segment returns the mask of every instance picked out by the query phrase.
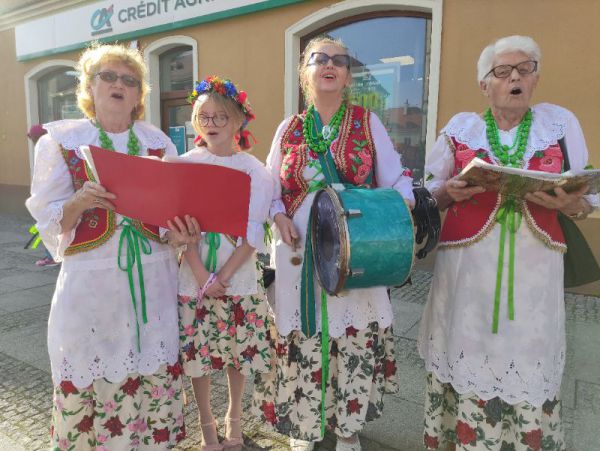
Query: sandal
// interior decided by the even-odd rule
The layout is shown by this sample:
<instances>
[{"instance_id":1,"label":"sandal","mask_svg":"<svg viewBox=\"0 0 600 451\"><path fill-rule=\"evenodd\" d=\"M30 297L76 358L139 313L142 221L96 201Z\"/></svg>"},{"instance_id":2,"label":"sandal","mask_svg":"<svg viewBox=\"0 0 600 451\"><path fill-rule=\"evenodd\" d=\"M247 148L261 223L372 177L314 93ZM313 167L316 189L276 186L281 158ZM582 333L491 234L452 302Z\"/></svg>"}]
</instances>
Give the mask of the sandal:
<instances>
[{"instance_id":1,"label":"sandal","mask_svg":"<svg viewBox=\"0 0 600 451\"><path fill-rule=\"evenodd\" d=\"M228 433L229 427L232 423L239 423L241 419L237 418L225 417L225 440L222 441L221 444L225 450L236 448L241 450L244 444L243 440L243 436L237 437L227 437Z\"/></svg>"},{"instance_id":2,"label":"sandal","mask_svg":"<svg viewBox=\"0 0 600 451\"><path fill-rule=\"evenodd\" d=\"M337 437L336 447L336 451L361 451L361 446L360 441L358 435L355 434L353 437L357 440L349 442L350 441L340 439L340 437Z\"/></svg>"},{"instance_id":3,"label":"sandal","mask_svg":"<svg viewBox=\"0 0 600 451\"><path fill-rule=\"evenodd\" d=\"M202 434L202 444L200 450L203 451L222 451L223 447L218 441L218 432L217 430L218 426L216 420L213 419L213 421L205 424L201 424ZM204 435L205 428L207 431L209 427L214 429L215 433L215 437L217 437L217 443L211 444L207 444Z\"/></svg>"}]
</instances>

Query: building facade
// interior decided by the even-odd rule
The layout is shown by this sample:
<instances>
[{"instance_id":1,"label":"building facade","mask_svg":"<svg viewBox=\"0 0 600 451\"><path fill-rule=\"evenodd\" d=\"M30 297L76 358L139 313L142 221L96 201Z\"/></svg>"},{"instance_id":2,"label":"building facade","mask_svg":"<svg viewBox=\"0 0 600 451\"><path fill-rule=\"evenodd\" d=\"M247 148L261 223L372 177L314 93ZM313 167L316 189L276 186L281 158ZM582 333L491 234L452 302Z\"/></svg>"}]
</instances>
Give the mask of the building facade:
<instances>
[{"instance_id":1,"label":"building facade","mask_svg":"<svg viewBox=\"0 0 600 451\"><path fill-rule=\"evenodd\" d=\"M596 126L600 113L600 60L594 57L600 50L600 30L594 24L600 13L600 2L593 0L502 0L243 0L157 0L87 1L79 0L34 2L9 0L0 12L0 56L3 61L0 115L0 173L1 209L11 204L21 205L27 194L33 161L33 148L25 135L30 125L65 118L80 117L75 98L76 78L75 65L82 49L93 40L122 42L140 48L148 62L151 91L148 98L146 119L169 133L181 152L190 146L194 138L189 122L191 108L185 101L194 81L215 73L232 79L247 91L257 117L251 128L259 143L253 151L261 160L267 155L274 132L281 119L302 109L296 70L301 49L311 37L322 34L343 38L353 58L351 99L377 112L387 128L397 150L403 153L417 180L422 181L424 160L439 131L453 114L462 111L483 111L487 105L476 80L476 64L481 48L501 36L519 34L532 36L542 48L541 77L533 101L557 103L573 111L580 121L586 137L592 165L600 168L600 128ZM600 213L580 223L600 259L600 233Z\"/></svg>"}]
</instances>

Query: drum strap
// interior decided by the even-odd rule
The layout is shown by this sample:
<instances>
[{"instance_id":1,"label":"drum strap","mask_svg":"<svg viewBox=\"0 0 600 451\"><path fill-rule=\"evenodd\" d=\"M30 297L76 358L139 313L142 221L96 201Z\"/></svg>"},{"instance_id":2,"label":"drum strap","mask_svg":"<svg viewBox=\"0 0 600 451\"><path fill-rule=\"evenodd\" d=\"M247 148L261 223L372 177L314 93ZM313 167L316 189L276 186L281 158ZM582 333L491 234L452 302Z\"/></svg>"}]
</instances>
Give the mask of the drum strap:
<instances>
[{"instance_id":1,"label":"drum strap","mask_svg":"<svg viewBox=\"0 0 600 451\"><path fill-rule=\"evenodd\" d=\"M312 337L316 332L314 288L314 267L312 239L312 210L309 216L305 244L301 283L301 327L305 336ZM325 290L321 288L320 302L321 306L321 357L322 362L321 375L321 437L324 437L326 420L325 405L326 390L329 377L329 337L327 303L327 296ZM334 183L340 183L340 178L331 151L323 153L317 153L326 183L330 186ZM315 111L316 127L323 128L320 116Z\"/></svg>"}]
</instances>

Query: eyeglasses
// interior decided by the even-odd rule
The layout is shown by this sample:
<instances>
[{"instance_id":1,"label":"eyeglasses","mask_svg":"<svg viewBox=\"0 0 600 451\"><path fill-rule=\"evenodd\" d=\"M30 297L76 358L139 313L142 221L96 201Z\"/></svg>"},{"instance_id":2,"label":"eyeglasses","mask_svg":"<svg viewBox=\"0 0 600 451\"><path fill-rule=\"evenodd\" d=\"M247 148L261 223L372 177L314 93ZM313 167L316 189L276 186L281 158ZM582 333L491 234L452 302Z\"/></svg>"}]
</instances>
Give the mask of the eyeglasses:
<instances>
[{"instance_id":1,"label":"eyeglasses","mask_svg":"<svg viewBox=\"0 0 600 451\"><path fill-rule=\"evenodd\" d=\"M335 67L350 67L350 56L346 54L338 54L331 56L325 53L321 52L312 52L308 60L307 65L326 66L330 59Z\"/></svg>"},{"instance_id":2,"label":"eyeglasses","mask_svg":"<svg viewBox=\"0 0 600 451\"><path fill-rule=\"evenodd\" d=\"M212 120L213 125L220 128L225 126L228 122L229 117L224 114L214 115L216 116L199 115L198 118L199 125L203 127L208 127L210 121Z\"/></svg>"},{"instance_id":3,"label":"eyeglasses","mask_svg":"<svg viewBox=\"0 0 600 451\"><path fill-rule=\"evenodd\" d=\"M508 64L496 66L489 71L484 78L488 76L491 72L497 78L505 78L509 77L514 69L516 69L520 75L525 75L530 74L537 71L538 62L533 60L529 60L520 63L516 65L508 65Z\"/></svg>"},{"instance_id":4,"label":"eyeglasses","mask_svg":"<svg viewBox=\"0 0 600 451\"><path fill-rule=\"evenodd\" d=\"M93 75L99 77L103 81L109 83L113 83L120 79L126 87L139 87L141 84L139 80L132 76L128 75L118 75L113 71L103 71Z\"/></svg>"}]
</instances>

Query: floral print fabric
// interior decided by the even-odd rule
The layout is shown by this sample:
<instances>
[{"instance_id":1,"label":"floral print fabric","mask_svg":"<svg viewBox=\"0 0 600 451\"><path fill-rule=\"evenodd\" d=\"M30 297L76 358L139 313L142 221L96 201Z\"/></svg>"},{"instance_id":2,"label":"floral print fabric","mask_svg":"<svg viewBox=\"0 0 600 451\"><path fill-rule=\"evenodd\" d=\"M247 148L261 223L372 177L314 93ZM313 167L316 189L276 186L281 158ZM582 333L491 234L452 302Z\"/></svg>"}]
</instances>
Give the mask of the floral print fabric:
<instances>
[{"instance_id":1,"label":"floral print fabric","mask_svg":"<svg viewBox=\"0 0 600 451\"><path fill-rule=\"evenodd\" d=\"M180 355L185 374L192 377L204 376L227 367L233 367L245 375L270 371L269 328L268 304L263 289L259 286L259 291L256 295L240 296L226 296L219 298L204 298L200 303L196 297L178 295L179 313Z\"/></svg>"},{"instance_id":2,"label":"floral print fabric","mask_svg":"<svg viewBox=\"0 0 600 451\"><path fill-rule=\"evenodd\" d=\"M375 419L382 415L384 394L394 393L398 390L392 331L391 327L381 329L377 323L370 323L366 329L360 330L348 326L345 335L338 338L330 338L330 359L329 378L326 394L326 426L338 436L349 437L363 429L366 422ZM253 413L280 433L299 439L311 441L321 440L321 344L320 333L308 339L299 331L293 331L287 336L275 338L273 342L275 363L273 372L255 376L255 391L253 401Z\"/></svg>"},{"instance_id":3,"label":"floral print fabric","mask_svg":"<svg viewBox=\"0 0 600 451\"><path fill-rule=\"evenodd\" d=\"M54 388L52 423L52 449L56 451L93 449L97 451L120 450L162 450L171 449L186 436L184 423L182 392L182 369L179 362L172 366L162 365L155 374L148 376L133 374L128 375L127 379L119 383L111 383L103 379L95 380L92 385L84 389L78 389L69 381L63 381Z\"/></svg>"},{"instance_id":4,"label":"floral print fabric","mask_svg":"<svg viewBox=\"0 0 600 451\"><path fill-rule=\"evenodd\" d=\"M565 450L561 417L561 403L559 399L547 400L539 408L525 401L512 405L497 397L486 401L473 394L458 394L449 383L441 383L432 373L428 374L425 405L425 420L424 445L428 450L445 449L448 444L452 450L530 451L561 451Z\"/></svg>"}]
</instances>

